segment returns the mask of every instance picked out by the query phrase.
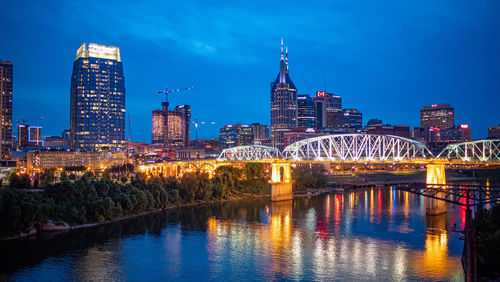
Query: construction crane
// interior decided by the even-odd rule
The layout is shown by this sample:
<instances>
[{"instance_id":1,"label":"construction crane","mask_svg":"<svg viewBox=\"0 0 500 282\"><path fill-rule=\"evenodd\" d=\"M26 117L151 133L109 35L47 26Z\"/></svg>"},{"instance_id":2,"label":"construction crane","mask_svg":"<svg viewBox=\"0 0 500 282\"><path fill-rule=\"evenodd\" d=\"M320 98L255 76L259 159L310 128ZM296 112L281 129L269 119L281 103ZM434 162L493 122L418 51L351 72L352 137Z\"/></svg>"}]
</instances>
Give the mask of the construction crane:
<instances>
[{"instance_id":1,"label":"construction crane","mask_svg":"<svg viewBox=\"0 0 500 282\"><path fill-rule=\"evenodd\" d=\"M195 125L195 140L198 140L198 127L199 125L203 125L207 124L214 125L217 123L215 122L203 122L205 121L199 122L197 118L196 117L192 123Z\"/></svg>"},{"instance_id":2,"label":"construction crane","mask_svg":"<svg viewBox=\"0 0 500 282\"><path fill-rule=\"evenodd\" d=\"M185 88L170 89L169 90L167 86L165 89L166 90L161 91L157 91L158 94L165 94L165 102L168 103L168 94L175 93L173 92L187 91L191 90L195 87L193 86Z\"/></svg>"}]
</instances>

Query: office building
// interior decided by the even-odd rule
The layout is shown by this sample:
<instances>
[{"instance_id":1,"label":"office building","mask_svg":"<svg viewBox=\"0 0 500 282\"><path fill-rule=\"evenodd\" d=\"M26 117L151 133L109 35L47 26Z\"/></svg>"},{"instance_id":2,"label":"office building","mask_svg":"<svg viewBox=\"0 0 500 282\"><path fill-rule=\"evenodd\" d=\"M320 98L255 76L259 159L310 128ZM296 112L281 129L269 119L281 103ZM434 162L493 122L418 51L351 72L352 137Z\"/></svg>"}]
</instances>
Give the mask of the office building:
<instances>
[{"instance_id":1,"label":"office building","mask_svg":"<svg viewBox=\"0 0 500 282\"><path fill-rule=\"evenodd\" d=\"M220 128L219 140L220 144L220 150L237 146L249 145L253 145L253 133L252 129L249 125L241 124L229 124Z\"/></svg>"},{"instance_id":2,"label":"office building","mask_svg":"<svg viewBox=\"0 0 500 282\"><path fill-rule=\"evenodd\" d=\"M122 62L119 48L115 46L110 46L93 43L84 43L78 48L73 67L73 73L71 78L70 123L71 147L75 150L109 150L114 151L125 150L125 87Z\"/></svg>"},{"instance_id":3,"label":"office building","mask_svg":"<svg viewBox=\"0 0 500 282\"><path fill-rule=\"evenodd\" d=\"M370 119L367 123L367 127L372 127L376 125L381 125L383 124L382 120L374 118L372 119Z\"/></svg>"},{"instance_id":4,"label":"office building","mask_svg":"<svg viewBox=\"0 0 500 282\"><path fill-rule=\"evenodd\" d=\"M460 142L469 141L472 139L471 136L471 129L469 125L467 124L460 124L459 126L440 130L440 140L443 141L449 141Z\"/></svg>"},{"instance_id":5,"label":"office building","mask_svg":"<svg viewBox=\"0 0 500 282\"><path fill-rule=\"evenodd\" d=\"M283 150L284 144L284 133L289 132L298 125L297 120L297 90L289 76L288 57L288 50L286 50L286 54L283 53L283 39L281 45L281 49L280 70L278 75L274 82L271 83L271 142L273 146Z\"/></svg>"},{"instance_id":6,"label":"office building","mask_svg":"<svg viewBox=\"0 0 500 282\"><path fill-rule=\"evenodd\" d=\"M168 110L168 102L162 102L162 110L152 110L152 144L162 144L166 146L182 147L186 148L189 144L190 138L191 112L191 107L188 105L181 105L177 106L171 111Z\"/></svg>"},{"instance_id":7,"label":"office building","mask_svg":"<svg viewBox=\"0 0 500 282\"><path fill-rule=\"evenodd\" d=\"M438 127L436 128L443 129L450 128L454 126L454 108L449 104L434 104L432 105L425 105L420 111L421 128Z\"/></svg>"},{"instance_id":8,"label":"office building","mask_svg":"<svg viewBox=\"0 0 500 282\"><path fill-rule=\"evenodd\" d=\"M330 93L325 92L327 91L316 91L316 97L313 98L314 108L315 106L315 111L316 129L320 130L328 127L327 122L327 117L328 113L342 112L342 100L340 96Z\"/></svg>"},{"instance_id":9,"label":"office building","mask_svg":"<svg viewBox=\"0 0 500 282\"><path fill-rule=\"evenodd\" d=\"M261 145L268 144L269 144L269 126L267 125L262 125L259 123L253 123L249 125L252 129L253 139L253 144Z\"/></svg>"},{"instance_id":10,"label":"office building","mask_svg":"<svg viewBox=\"0 0 500 282\"><path fill-rule=\"evenodd\" d=\"M316 128L316 113L314 104L313 100L308 94L297 95L298 118L297 116L298 122L298 127L311 128Z\"/></svg>"},{"instance_id":11,"label":"office building","mask_svg":"<svg viewBox=\"0 0 500 282\"><path fill-rule=\"evenodd\" d=\"M380 124L375 124L377 125L369 126L365 127L364 132L368 134L385 135L390 135L397 136L405 138L410 138L410 133L409 126L399 125L395 125L393 126L388 124L384 125Z\"/></svg>"},{"instance_id":12,"label":"office building","mask_svg":"<svg viewBox=\"0 0 500 282\"><path fill-rule=\"evenodd\" d=\"M2 61L0 58L0 160L7 160L11 159L12 143L12 110L13 88L13 63L8 61Z\"/></svg>"},{"instance_id":13,"label":"office building","mask_svg":"<svg viewBox=\"0 0 500 282\"><path fill-rule=\"evenodd\" d=\"M488 139L500 139L500 125L496 127L489 127L488 130Z\"/></svg>"},{"instance_id":14,"label":"office building","mask_svg":"<svg viewBox=\"0 0 500 282\"><path fill-rule=\"evenodd\" d=\"M165 125L164 116L164 112L161 110L153 110L152 113L152 131L151 144L163 144L164 142L164 135L166 131L164 129Z\"/></svg>"},{"instance_id":15,"label":"office building","mask_svg":"<svg viewBox=\"0 0 500 282\"><path fill-rule=\"evenodd\" d=\"M298 141L303 140L309 138L318 137L326 134L312 128L299 127L294 129L290 132L286 132L284 135L285 141L285 146L291 145L292 144Z\"/></svg>"},{"instance_id":16,"label":"office building","mask_svg":"<svg viewBox=\"0 0 500 282\"><path fill-rule=\"evenodd\" d=\"M333 129L340 128L352 128L358 130L362 128L362 114L359 110L355 109L343 109L342 111L336 112L331 112L327 113L327 128Z\"/></svg>"}]
</instances>

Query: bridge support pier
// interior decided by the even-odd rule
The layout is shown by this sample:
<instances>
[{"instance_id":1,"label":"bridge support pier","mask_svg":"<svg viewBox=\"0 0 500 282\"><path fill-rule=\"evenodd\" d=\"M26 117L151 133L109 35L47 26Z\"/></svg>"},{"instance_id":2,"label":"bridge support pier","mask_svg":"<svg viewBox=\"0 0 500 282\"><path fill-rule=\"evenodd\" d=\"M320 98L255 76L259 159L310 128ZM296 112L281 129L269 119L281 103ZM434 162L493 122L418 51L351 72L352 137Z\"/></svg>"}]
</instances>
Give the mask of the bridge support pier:
<instances>
[{"instance_id":1,"label":"bridge support pier","mask_svg":"<svg viewBox=\"0 0 500 282\"><path fill-rule=\"evenodd\" d=\"M292 189L291 168L291 164L288 162L278 162L272 163L272 167L271 188L271 201L282 201L289 200L293 198Z\"/></svg>"},{"instance_id":2,"label":"bridge support pier","mask_svg":"<svg viewBox=\"0 0 500 282\"><path fill-rule=\"evenodd\" d=\"M428 186L434 184L438 184L442 185L446 184L445 166L444 163L428 163L427 166L427 174L426 183ZM445 201L430 198L426 198L426 215L433 216L439 215L443 214L447 212L447 205ZM436 196L438 197L442 196L439 192ZM438 187L442 189L442 186Z\"/></svg>"}]
</instances>

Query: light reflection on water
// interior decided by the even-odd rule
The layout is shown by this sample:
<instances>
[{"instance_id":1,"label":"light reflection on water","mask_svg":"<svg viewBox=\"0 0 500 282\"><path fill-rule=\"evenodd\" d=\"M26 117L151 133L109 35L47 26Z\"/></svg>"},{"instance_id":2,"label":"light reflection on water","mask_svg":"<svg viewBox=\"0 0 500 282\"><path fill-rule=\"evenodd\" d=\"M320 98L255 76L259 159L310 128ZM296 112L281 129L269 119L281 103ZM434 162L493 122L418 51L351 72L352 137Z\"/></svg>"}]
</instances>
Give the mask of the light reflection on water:
<instances>
[{"instance_id":1,"label":"light reflection on water","mask_svg":"<svg viewBox=\"0 0 500 282\"><path fill-rule=\"evenodd\" d=\"M460 260L463 242L458 240L459 234L449 232L454 223L461 227L462 209L449 206L448 213L435 216L425 216L426 199L409 193L385 188L381 189L374 188L361 191L327 195L310 199L304 198L275 203L266 200L244 201L181 209L164 214L155 215L155 221L146 223L141 228L136 222L122 222L100 229L120 228L119 233L93 239L79 247L63 246L60 253L40 252L38 262L22 262L4 271L9 275L1 276L14 280L25 280L52 276L64 280L189 280L246 279L265 280L278 279L309 280L464 280ZM55 244L53 240L35 242L36 246ZM70 233L60 237L71 239L79 234ZM84 231L82 236L88 239L90 231ZM143 230L135 233L134 228Z\"/></svg>"}]
</instances>

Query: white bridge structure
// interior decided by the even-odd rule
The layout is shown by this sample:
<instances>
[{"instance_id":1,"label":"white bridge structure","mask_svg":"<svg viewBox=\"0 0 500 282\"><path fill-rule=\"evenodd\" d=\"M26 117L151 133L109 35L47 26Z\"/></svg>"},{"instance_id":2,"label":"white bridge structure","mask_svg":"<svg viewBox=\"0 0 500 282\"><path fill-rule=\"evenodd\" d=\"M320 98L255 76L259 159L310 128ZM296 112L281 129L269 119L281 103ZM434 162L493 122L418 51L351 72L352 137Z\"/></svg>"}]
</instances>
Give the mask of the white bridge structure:
<instances>
[{"instance_id":1,"label":"white bridge structure","mask_svg":"<svg viewBox=\"0 0 500 282\"><path fill-rule=\"evenodd\" d=\"M256 161L274 159L280 159L281 155L280 151L276 148L272 147L257 145L252 145L248 146L238 146L225 149L221 153L218 158L219 161Z\"/></svg>"},{"instance_id":2,"label":"white bridge structure","mask_svg":"<svg viewBox=\"0 0 500 282\"><path fill-rule=\"evenodd\" d=\"M286 147L282 153L285 159L292 160L338 161L397 161L433 158L433 154L425 145L419 142L401 137L386 135L356 134L339 134L337 135L329 135L306 139L294 143Z\"/></svg>"},{"instance_id":3,"label":"white bridge structure","mask_svg":"<svg viewBox=\"0 0 500 282\"><path fill-rule=\"evenodd\" d=\"M457 159L466 162L476 161L477 162L500 162L500 139L488 139L486 140L481 140L451 144L441 151L437 158L444 158L450 160Z\"/></svg>"}]
</instances>

